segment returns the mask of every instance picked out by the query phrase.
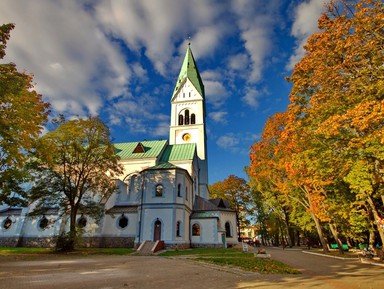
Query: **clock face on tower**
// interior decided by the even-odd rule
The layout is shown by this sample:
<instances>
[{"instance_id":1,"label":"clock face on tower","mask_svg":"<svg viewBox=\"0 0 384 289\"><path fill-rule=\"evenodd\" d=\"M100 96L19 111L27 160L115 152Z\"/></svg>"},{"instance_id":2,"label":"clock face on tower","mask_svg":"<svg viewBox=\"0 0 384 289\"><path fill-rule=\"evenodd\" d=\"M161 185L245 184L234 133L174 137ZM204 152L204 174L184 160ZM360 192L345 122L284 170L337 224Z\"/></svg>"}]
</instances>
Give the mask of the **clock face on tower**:
<instances>
[{"instance_id":1,"label":"clock face on tower","mask_svg":"<svg viewBox=\"0 0 384 289\"><path fill-rule=\"evenodd\" d=\"M185 142L189 142L191 139L191 135L188 133L184 133L186 134L183 134L182 138Z\"/></svg>"}]
</instances>

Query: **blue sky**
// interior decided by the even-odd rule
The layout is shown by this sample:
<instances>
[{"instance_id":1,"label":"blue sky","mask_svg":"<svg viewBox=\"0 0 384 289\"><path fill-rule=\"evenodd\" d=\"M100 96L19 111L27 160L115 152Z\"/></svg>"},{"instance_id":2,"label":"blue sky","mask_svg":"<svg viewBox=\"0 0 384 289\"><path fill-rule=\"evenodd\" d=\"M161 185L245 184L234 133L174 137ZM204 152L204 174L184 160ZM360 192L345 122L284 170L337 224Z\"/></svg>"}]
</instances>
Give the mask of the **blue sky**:
<instances>
[{"instance_id":1,"label":"blue sky","mask_svg":"<svg viewBox=\"0 0 384 289\"><path fill-rule=\"evenodd\" d=\"M294 65L303 55L302 47L310 35L317 31L317 20L324 8L324 0L134 0L85 0L81 1L21 0L1 0L0 5L1 24L11 22L16 24L7 47L5 62L16 62L18 69L34 74L35 88L52 105L53 117L63 112L68 118L98 114L110 128L114 142L168 139L170 119L170 99L187 47L187 38L191 36L191 47L205 86L207 106L207 121L209 180L210 184L224 179L232 174L246 178L243 168L249 164L248 148L259 139L263 127L268 117L287 108L290 85L284 78L289 76Z\"/></svg>"}]
</instances>

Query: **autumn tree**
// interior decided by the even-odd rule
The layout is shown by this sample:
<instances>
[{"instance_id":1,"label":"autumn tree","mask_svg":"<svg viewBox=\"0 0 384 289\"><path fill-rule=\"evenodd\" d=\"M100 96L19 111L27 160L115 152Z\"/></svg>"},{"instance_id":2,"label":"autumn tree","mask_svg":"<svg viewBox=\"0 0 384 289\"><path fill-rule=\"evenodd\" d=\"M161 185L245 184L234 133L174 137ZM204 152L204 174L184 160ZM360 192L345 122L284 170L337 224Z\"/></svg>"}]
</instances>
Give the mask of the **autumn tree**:
<instances>
[{"instance_id":1,"label":"autumn tree","mask_svg":"<svg viewBox=\"0 0 384 289\"><path fill-rule=\"evenodd\" d=\"M240 229L248 224L247 217L251 211L251 200L250 189L246 181L242 178L238 177L234 175L230 175L230 176L221 182L217 182L209 186L209 190L211 198L221 198L225 200L229 201L230 208L236 212L236 216L238 233L238 237L240 240Z\"/></svg>"},{"instance_id":2,"label":"autumn tree","mask_svg":"<svg viewBox=\"0 0 384 289\"><path fill-rule=\"evenodd\" d=\"M42 96L33 89L33 80L31 75L18 71L14 63L8 63L4 64L0 64L0 163L0 204L16 205L17 204L25 203L24 192L20 184L26 181L27 174L23 169L27 157L26 153L34 148L35 141L41 132L47 119L49 105L42 100ZM5 56L6 44L10 37L10 31L14 28L14 24L6 24L0 26L0 60Z\"/></svg>"},{"instance_id":3,"label":"autumn tree","mask_svg":"<svg viewBox=\"0 0 384 289\"><path fill-rule=\"evenodd\" d=\"M47 209L58 208L67 221L69 217L69 234L64 236L64 241L59 249L70 250L74 248L76 239L78 235L78 229L76 219L79 213L87 215L98 221L103 209L102 201L108 198L116 189L114 177L122 172L114 147L110 140L109 128L97 117L89 117L91 118L66 121L62 118L57 129L45 135L39 139L37 148L31 160L31 166L33 170L34 182L29 195L30 200L35 203L35 208L31 215L43 214Z\"/></svg>"},{"instance_id":4,"label":"autumn tree","mask_svg":"<svg viewBox=\"0 0 384 289\"><path fill-rule=\"evenodd\" d=\"M347 1L332 1L327 10L319 19L320 32L311 36L305 48L307 52L303 59L296 65L289 80L293 83L290 99L289 113L295 117L291 125L298 139L308 138L310 143L305 151L310 153L306 163L301 153L301 159L306 167L313 168L319 178L316 180L329 183L318 186L322 205L329 206L329 191L336 183L347 182L355 195L352 203L356 206L364 206L371 213L377 225L383 218L383 210L384 126L384 98L384 54L384 30L382 29L384 21L384 5L382 1L362 0L357 2ZM383 229L375 225L383 243L384 239ZM325 208L324 213L329 214L329 209ZM333 229L338 229L337 223Z\"/></svg>"}]
</instances>

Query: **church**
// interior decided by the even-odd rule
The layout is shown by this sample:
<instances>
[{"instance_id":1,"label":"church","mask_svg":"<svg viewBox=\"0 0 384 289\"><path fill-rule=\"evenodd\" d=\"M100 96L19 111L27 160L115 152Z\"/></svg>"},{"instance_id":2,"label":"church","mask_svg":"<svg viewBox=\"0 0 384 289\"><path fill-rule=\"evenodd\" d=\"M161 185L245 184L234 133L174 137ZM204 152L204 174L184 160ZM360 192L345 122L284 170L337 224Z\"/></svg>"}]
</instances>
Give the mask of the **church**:
<instances>
[{"instance_id":1,"label":"church","mask_svg":"<svg viewBox=\"0 0 384 289\"><path fill-rule=\"evenodd\" d=\"M203 83L189 45L171 98L171 116L169 132L169 140L161 140L119 143L114 144L125 172L116 181L118 189L108 200L102 200L104 207L104 214L98 223L85 215L78 215L77 224L83 231L82 239L83 245L89 247L130 247L139 248L147 242L153 242L166 248L181 249L196 247L225 247L237 244L236 213L229 208L228 202L221 199L209 199L208 182L208 166L206 132L205 92ZM39 217L31 217L27 214L34 208L32 204L27 208L7 207L0 207L0 246L25 246L54 247L58 235L70 229L66 217L60 217L56 208Z\"/></svg>"}]
</instances>

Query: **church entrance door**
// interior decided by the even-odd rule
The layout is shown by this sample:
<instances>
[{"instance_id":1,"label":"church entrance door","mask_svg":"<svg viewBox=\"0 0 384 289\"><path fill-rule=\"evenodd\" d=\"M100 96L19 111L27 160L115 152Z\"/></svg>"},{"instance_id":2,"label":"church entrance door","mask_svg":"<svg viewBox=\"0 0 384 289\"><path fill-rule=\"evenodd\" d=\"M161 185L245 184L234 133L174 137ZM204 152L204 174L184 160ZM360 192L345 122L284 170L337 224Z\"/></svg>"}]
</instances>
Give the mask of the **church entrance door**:
<instances>
[{"instance_id":1,"label":"church entrance door","mask_svg":"<svg viewBox=\"0 0 384 289\"><path fill-rule=\"evenodd\" d=\"M154 241L158 241L161 240L161 222L160 220L156 220L155 224L154 225Z\"/></svg>"}]
</instances>

